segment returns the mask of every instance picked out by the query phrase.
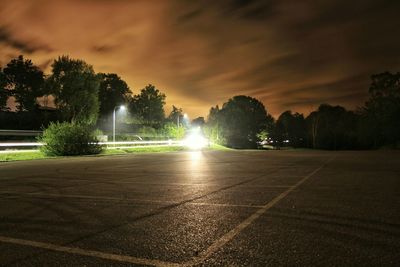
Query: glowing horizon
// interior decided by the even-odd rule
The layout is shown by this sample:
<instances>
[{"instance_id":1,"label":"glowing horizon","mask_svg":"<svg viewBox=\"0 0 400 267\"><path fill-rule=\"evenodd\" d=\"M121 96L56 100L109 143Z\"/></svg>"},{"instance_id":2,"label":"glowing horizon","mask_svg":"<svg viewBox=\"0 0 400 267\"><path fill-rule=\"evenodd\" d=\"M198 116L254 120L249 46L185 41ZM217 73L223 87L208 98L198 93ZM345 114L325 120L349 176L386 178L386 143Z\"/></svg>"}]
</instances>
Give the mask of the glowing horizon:
<instances>
[{"instance_id":1,"label":"glowing horizon","mask_svg":"<svg viewBox=\"0 0 400 267\"><path fill-rule=\"evenodd\" d=\"M24 0L16 2L0 0L0 64L3 68L11 59L21 54L30 59L45 72L49 74L51 62L60 55L67 54L72 57L82 59L93 65L96 72L116 73L126 81L135 95L150 82L167 95L167 113L173 105L180 107L193 118L200 116L206 117L211 106L222 104L235 95L249 95L262 101L269 113L276 117L286 109L307 114L322 103L340 105L353 109L363 104L367 97L370 75L384 71L397 71L400 66L398 48L400 39L392 34L400 25L396 12L398 3L384 4L377 0L366 1L362 6L342 1L331 3L301 3L289 1L270 3L263 1L219 1L203 5L199 2L165 1L78 1L36 1ZM379 27L373 25L376 20L380 21Z\"/></svg>"}]
</instances>

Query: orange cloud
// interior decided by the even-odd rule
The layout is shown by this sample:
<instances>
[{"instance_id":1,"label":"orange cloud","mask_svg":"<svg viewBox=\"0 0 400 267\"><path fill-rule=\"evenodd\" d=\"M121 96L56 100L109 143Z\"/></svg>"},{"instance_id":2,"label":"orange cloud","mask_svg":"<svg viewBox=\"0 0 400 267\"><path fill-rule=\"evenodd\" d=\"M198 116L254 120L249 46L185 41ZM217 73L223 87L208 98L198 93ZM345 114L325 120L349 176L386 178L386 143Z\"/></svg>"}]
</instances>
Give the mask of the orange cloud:
<instances>
[{"instance_id":1,"label":"orange cloud","mask_svg":"<svg viewBox=\"0 0 400 267\"><path fill-rule=\"evenodd\" d=\"M392 35L400 25L396 12L399 6L397 1L386 2L367 0L361 6L343 0L328 4L288 1L231 1L227 0L199 2L175 0L130 1L124 0L57 0L26 0L12 1L0 0L0 62L2 67L12 58L22 53L48 72L51 60L63 54L82 59L93 65L96 71L118 73L136 93L148 83L154 84L167 95L167 104L181 107L193 117L206 116L210 107L222 103L232 96L239 94L251 95L263 101L268 111L276 116L288 109L307 113L321 103L341 104L351 109L362 104L367 95L370 74L387 70L398 70L400 37Z\"/></svg>"}]
</instances>

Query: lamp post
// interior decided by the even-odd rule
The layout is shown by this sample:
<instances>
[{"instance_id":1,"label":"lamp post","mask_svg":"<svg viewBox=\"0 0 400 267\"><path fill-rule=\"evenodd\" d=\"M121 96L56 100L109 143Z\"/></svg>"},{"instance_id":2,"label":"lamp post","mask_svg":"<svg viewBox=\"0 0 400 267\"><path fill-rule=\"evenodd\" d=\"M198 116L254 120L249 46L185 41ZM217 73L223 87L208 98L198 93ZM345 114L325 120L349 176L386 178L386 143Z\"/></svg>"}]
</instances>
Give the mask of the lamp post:
<instances>
[{"instance_id":1,"label":"lamp post","mask_svg":"<svg viewBox=\"0 0 400 267\"><path fill-rule=\"evenodd\" d=\"M115 137L116 121L116 111L118 108L122 110L125 110L125 106L123 105L119 106L114 107L113 112L113 142L115 147Z\"/></svg>"},{"instance_id":2,"label":"lamp post","mask_svg":"<svg viewBox=\"0 0 400 267\"><path fill-rule=\"evenodd\" d=\"M180 117L178 113L177 120L177 125L179 129L180 123ZM183 116L183 119L187 119L188 117L189 116L185 113Z\"/></svg>"}]
</instances>

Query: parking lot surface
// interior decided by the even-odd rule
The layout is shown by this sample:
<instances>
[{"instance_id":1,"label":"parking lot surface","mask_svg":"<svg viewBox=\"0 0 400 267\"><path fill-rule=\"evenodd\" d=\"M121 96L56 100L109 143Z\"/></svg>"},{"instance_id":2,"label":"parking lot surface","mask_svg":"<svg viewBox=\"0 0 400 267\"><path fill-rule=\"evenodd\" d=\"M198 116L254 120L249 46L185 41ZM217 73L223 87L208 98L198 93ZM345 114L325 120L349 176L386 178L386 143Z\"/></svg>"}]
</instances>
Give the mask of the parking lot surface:
<instances>
[{"instance_id":1,"label":"parking lot surface","mask_svg":"<svg viewBox=\"0 0 400 267\"><path fill-rule=\"evenodd\" d=\"M251 266L398 266L400 259L400 164L400 153L395 151L337 152L314 151L194 151L190 152L159 153L100 157L87 157L0 163L0 266Z\"/></svg>"}]
</instances>

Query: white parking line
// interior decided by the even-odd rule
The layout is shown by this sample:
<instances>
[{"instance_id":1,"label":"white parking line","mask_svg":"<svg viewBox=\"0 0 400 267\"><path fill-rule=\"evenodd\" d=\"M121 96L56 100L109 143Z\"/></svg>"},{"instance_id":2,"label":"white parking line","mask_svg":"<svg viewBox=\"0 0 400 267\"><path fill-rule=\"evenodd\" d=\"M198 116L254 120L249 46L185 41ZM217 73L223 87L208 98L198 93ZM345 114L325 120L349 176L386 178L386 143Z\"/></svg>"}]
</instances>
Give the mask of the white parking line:
<instances>
[{"instance_id":1,"label":"white parking line","mask_svg":"<svg viewBox=\"0 0 400 267\"><path fill-rule=\"evenodd\" d=\"M101 251L88 250L79 248L63 246L47 243L28 240L0 236L0 242L8 243L13 244L33 247L43 249L67 253L100 258L108 260L118 261L128 263L145 265L165 267L170 266L180 266L180 264L169 262L162 261L151 259L140 258L124 255L115 254L100 252Z\"/></svg>"},{"instance_id":2,"label":"white parking line","mask_svg":"<svg viewBox=\"0 0 400 267\"><path fill-rule=\"evenodd\" d=\"M135 181L119 181L113 182L105 181L102 183L107 184L131 184L136 185L136 184L140 185L159 186L184 186L203 187L201 186L207 187L211 187L215 186L216 187L221 186L221 183L172 183L174 182L168 183L154 183ZM290 185L275 185L255 184L251 184L249 185L243 185L237 186L241 188L239 189L246 188L288 188L292 186ZM294 177L298 178L298 176L292 176L294 179ZM286 175L285 178L289 178ZM225 185L229 187L229 184Z\"/></svg>"},{"instance_id":3,"label":"white parking line","mask_svg":"<svg viewBox=\"0 0 400 267\"><path fill-rule=\"evenodd\" d=\"M212 206L229 207L235 207L252 208L259 208L263 207L261 205L243 204L231 204L219 203L215 203L197 202L188 202L184 204L190 205L201 206Z\"/></svg>"},{"instance_id":4,"label":"white parking line","mask_svg":"<svg viewBox=\"0 0 400 267\"><path fill-rule=\"evenodd\" d=\"M263 206L254 213L240 224L217 240L209 247L204 251L202 252L196 257L184 264L184 266L193 266L200 263L204 261L214 253L220 249L253 222L271 208L281 200L311 177L323 168L327 164L335 158L333 157L326 162L324 164L313 171L299 181L288 189Z\"/></svg>"}]
</instances>

